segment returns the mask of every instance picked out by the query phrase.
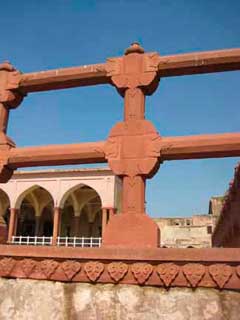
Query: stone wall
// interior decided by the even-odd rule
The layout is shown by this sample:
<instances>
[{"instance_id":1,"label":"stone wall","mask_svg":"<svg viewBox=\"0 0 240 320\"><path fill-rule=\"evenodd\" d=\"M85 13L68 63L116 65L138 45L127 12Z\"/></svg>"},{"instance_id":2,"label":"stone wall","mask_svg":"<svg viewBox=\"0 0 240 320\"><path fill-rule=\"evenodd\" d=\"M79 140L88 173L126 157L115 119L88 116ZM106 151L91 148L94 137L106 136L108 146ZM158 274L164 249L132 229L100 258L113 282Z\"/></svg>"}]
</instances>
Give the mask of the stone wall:
<instances>
[{"instance_id":1,"label":"stone wall","mask_svg":"<svg viewBox=\"0 0 240 320\"><path fill-rule=\"evenodd\" d=\"M212 246L212 233L215 227L217 217L211 214L206 215L193 215L192 217L164 218L155 218L154 220L158 225L161 232L161 246L171 248L186 248L190 247L197 248L206 248Z\"/></svg>"},{"instance_id":2,"label":"stone wall","mask_svg":"<svg viewBox=\"0 0 240 320\"><path fill-rule=\"evenodd\" d=\"M44 320L48 319L61 320L146 320L194 320L235 320L239 318L240 306L240 292L227 290L220 291L213 289L199 288L194 290L187 288L174 288L167 290L161 288L151 287L145 287L130 285L96 284L98 285L79 283L73 284L49 281L23 280L4 279L0 277L0 319L23 320Z\"/></svg>"}]
</instances>

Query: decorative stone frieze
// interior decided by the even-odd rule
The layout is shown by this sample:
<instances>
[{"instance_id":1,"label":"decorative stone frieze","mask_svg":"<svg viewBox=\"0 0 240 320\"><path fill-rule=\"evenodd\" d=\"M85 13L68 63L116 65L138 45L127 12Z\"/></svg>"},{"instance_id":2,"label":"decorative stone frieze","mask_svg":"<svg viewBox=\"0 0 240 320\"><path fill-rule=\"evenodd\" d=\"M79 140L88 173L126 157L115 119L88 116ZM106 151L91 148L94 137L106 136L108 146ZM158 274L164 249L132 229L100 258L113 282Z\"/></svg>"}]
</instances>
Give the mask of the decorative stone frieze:
<instances>
[{"instance_id":1,"label":"decorative stone frieze","mask_svg":"<svg viewBox=\"0 0 240 320\"><path fill-rule=\"evenodd\" d=\"M47 258L42 259L36 258L12 257L2 257L0 260L0 277L37 279L68 282L121 283L154 286L169 288L172 287L210 287L222 289L240 289L240 262L234 265L226 263L207 262L201 263L177 261L155 263L158 261L146 262L141 262L124 260L120 261L114 261L110 259L102 261L89 260L78 258L67 259L61 258Z\"/></svg>"}]
</instances>

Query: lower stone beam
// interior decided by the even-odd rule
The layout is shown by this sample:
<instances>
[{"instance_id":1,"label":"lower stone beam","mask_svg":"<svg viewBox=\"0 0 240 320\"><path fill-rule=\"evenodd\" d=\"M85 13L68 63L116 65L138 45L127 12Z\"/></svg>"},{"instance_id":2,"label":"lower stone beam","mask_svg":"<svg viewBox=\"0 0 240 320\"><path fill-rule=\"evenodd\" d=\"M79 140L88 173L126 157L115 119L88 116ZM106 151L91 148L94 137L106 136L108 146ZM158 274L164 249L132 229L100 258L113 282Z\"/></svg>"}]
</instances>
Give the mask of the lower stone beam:
<instances>
[{"instance_id":1,"label":"lower stone beam","mask_svg":"<svg viewBox=\"0 0 240 320\"><path fill-rule=\"evenodd\" d=\"M156 249L151 252L148 258L152 257L148 261L146 258L146 252L142 249L142 259L138 258L134 259L134 251L129 258L123 258L128 252L123 249L116 249L114 259L112 250L101 249L55 248L34 248L30 247L21 249L20 246L2 246L1 252L8 250L8 256L1 255L0 260L0 276L10 278L22 278L68 282L111 283L116 283L142 285L155 286L168 288L171 287L188 287L192 288L201 287L240 290L240 261L238 258L240 253L240 249ZM200 257L206 255L206 259L201 261L197 260L198 252L200 253ZM232 258L228 259L228 256L234 257L233 252L238 252L234 259ZM141 250L137 250L136 257L141 255ZM27 248L28 255L23 255ZM161 258L162 252L165 257ZM182 256L181 260L178 258Z\"/></svg>"},{"instance_id":2,"label":"lower stone beam","mask_svg":"<svg viewBox=\"0 0 240 320\"><path fill-rule=\"evenodd\" d=\"M168 137L162 137L160 141L160 147L161 161L170 160L197 159L208 158L227 157L240 156L240 133L225 133L223 134L216 134L202 135L190 136Z\"/></svg>"},{"instance_id":3,"label":"lower stone beam","mask_svg":"<svg viewBox=\"0 0 240 320\"><path fill-rule=\"evenodd\" d=\"M32 147L12 148L7 155L8 155L8 165L12 168L17 168L35 166L56 165L98 163L106 162L104 151L104 147L105 143L103 140L98 142L85 143L62 145L53 145Z\"/></svg>"}]
</instances>

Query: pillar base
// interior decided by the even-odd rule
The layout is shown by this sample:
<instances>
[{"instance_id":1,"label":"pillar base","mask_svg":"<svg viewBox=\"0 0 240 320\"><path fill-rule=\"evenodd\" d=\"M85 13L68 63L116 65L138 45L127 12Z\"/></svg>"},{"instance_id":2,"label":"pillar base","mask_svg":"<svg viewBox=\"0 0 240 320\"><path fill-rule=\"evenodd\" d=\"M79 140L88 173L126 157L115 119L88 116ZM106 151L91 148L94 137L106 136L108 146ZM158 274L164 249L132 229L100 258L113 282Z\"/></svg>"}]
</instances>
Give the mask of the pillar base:
<instances>
[{"instance_id":1,"label":"pillar base","mask_svg":"<svg viewBox=\"0 0 240 320\"><path fill-rule=\"evenodd\" d=\"M160 247L160 231L156 223L145 213L135 214L120 213L112 216L106 227L103 237L102 242L104 247L108 246L138 248L155 248Z\"/></svg>"},{"instance_id":2,"label":"pillar base","mask_svg":"<svg viewBox=\"0 0 240 320\"><path fill-rule=\"evenodd\" d=\"M0 243L2 243L0 244L7 243L7 239L8 235L7 225L1 224L0 225Z\"/></svg>"}]
</instances>

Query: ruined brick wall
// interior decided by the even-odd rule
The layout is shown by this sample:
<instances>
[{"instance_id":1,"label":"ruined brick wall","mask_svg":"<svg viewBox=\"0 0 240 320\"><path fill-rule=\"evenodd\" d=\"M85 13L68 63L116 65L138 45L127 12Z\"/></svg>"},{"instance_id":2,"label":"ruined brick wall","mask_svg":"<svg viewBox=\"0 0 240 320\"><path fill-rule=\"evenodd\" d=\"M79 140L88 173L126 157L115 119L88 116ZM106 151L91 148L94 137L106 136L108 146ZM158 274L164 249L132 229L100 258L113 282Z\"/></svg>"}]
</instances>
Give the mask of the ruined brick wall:
<instances>
[{"instance_id":1,"label":"ruined brick wall","mask_svg":"<svg viewBox=\"0 0 240 320\"><path fill-rule=\"evenodd\" d=\"M240 292L225 290L220 291L213 289L199 288L194 290L187 288L174 288L167 290L162 288L150 287L145 287L130 285L96 284L98 285L80 283L74 284L46 281L4 279L0 278L1 293L0 298L0 319L3 320L33 320L44 320L48 319L61 320L146 320L205 320L235 320L239 318L240 306Z\"/></svg>"},{"instance_id":2,"label":"ruined brick wall","mask_svg":"<svg viewBox=\"0 0 240 320\"><path fill-rule=\"evenodd\" d=\"M158 218L154 219L158 226L161 231L161 246L172 248L185 248L189 247L200 248L212 247L212 233L214 229L216 222L216 217L210 214L208 215L195 215L191 217L184 218L180 217L178 218Z\"/></svg>"}]
</instances>

